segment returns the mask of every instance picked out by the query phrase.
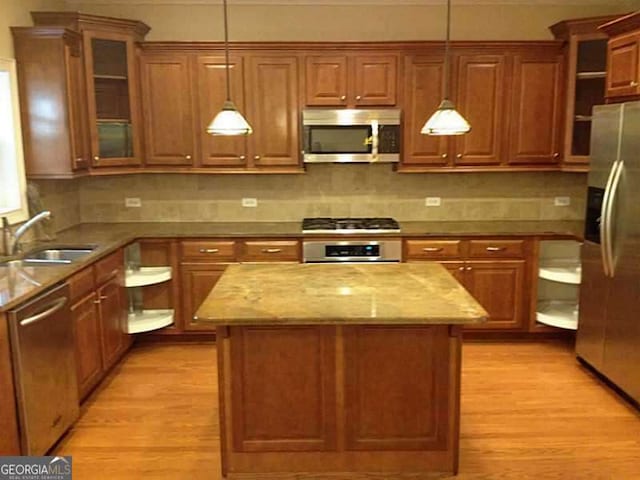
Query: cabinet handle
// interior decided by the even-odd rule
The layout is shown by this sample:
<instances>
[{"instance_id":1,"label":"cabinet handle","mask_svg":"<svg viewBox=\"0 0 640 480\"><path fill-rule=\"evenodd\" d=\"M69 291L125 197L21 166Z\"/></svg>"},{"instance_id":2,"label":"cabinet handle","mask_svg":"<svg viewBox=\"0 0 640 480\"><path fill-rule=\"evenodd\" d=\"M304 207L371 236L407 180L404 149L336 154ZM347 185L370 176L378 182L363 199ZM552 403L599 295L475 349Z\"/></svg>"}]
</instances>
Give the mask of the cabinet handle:
<instances>
[{"instance_id":1,"label":"cabinet handle","mask_svg":"<svg viewBox=\"0 0 640 480\"><path fill-rule=\"evenodd\" d=\"M498 247L488 246L490 247L486 247L486 251L489 252L498 252L506 250L506 248L504 247Z\"/></svg>"},{"instance_id":2,"label":"cabinet handle","mask_svg":"<svg viewBox=\"0 0 640 480\"><path fill-rule=\"evenodd\" d=\"M444 160L445 159L448 157L448 154L444 153L446 154L442 154L441 156Z\"/></svg>"},{"instance_id":3,"label":"cabinet handle","mask_svg":"<svg viewBox=\"0 0 640 480\"><path fill-rule=\"evenodd\" d=\"M192 320L197 322L199 320L198 316L194 315L192 318Z\"/></svg>"},{"instance_id":4,"label":"cabinet handle","mask_svg":"<svg viewBox=\"0 0 640 480\"><path fill-rule=\"evenodd\" d=\"M93 157L94 161L96 161L100 160L100 157L99 156L95 156Z\"/></svg>"},{"instance_id":5,"label":"cabinet handle","mask_svg":"<svg viewBox=\"0 0 640 480\"><path fill-rule=\"evenodd\" d=\"M102 302L98 299L96 300L94 300L93 303L95 304L99 304Z\"/></svg>"},{"instance_id":6,"label":"cabinet handle","mask_svg":"<svg viewBox=\"0 0 640 480\"><path fill-rule=\"evenodd\" d=\"M243 161L247 158L246 157L245 155L240 155L238 158Z\"/></svg>"},{"instance_id":7,"label":"cabinet handle","mask_svg":"<svg viewBox=\"0 0 640 480\"><path fill-rule=\"evenodd\" d=\"M553 158L559 158L560 154L557 152L556 151L553 155Z\"/></svg>"},{"instance_id":8,"label":"cabinet handle","mask_svg":"<svg viewBox=\"0 0 640 480\"><path fill-rule=\"evenodd\" d=\"M465 267L459 267L459 271L461 271L461 272L465 270Z\"/></svg>"},{"instance_id":9,"label":"cabinet handle","mask_svg":"<svg viewBox=\"0 0 640 480\"><path fill-rule=\"evenodd\" d=\"M278 248L266 248L261 250L263 254L264 253L272 254L274 253L278 253L282 252L282 249Z\"/></svg>"},{"instance_id":10,"label":"cabinet handle","mask_svg":"<svg viewBox=\"0 0 640 480\"><path fill-rule=\"evenodd\" d=\"M359 95L358 95L355 97L356 101L359 101L363 98Z\"/></svg>"},{"instance_id":11,"label":"cabinet handle","mask_svg":"<svg viewBox=\"0 0 640 480\"><path fill-rule=\"evenodd\" d=\"M466 267L466 271L471 271L472 269L472 267L468 266Z\"/></svg>"},{"instance_id":12,"label":"cabinet handle","mask_svg":"<svg viewBox=\"0 0 640 480\"><path fill-rule=\"evenodd\" d=\"M201 253L214 254L219 252L219 249L215 248L202 248L198 251Z\"/></svg>"},{"instance_id":13,"label":"cabinet handle","mask_svg":"<svg viewBox=\"0 0 640 480\"><path fill-rule=\"evenodd\" d=\"M462 159L463 157L463 155L461 154L457 154L456 157L458 159Z\"/></svg>"},{"instance_id":14,"label":"cabinet handle","mask_svg":"<svg viewBox=\"0 0 640 480\"><path fill-rule=\"evenodd\" d=\"M340 98L341 101L345 101L347 97L345 96L347 95L342 95Z\"/></svg>"},{"instance_id":15,"label":"cabinet handle","mask_svg":"<svg viewBox=\"0 0 640 480\"><path fill-rule=\"evenodd\" d=\"M424 247L422 250L425 252L441 252L443 249L443 247Z\"/></svg>"},{"instance_id":16,"label":"cabinet handle","mask_svg":"<svg viewBox=\"0 0 640 480\"><path fill-rule=\"evenodd\" d=\"M109 297L105 296L102 295L100 296L99 297L100 302L101 300L105 300Z\"/></svg>"},{"instance_id":17,"label":"cabinet handle","mask_svg":"<svg viewBox=\"0 0 640 480\"><path fill-rule=\"evenodd\" d=\"M260 158L260 155L255 155L254 158L254 160L260 160L261 156Z\"/></svg>"},{"instance_id":18,"label":"cabinet handle","mask_svg":"<svg viewBox=\"0 0 640 480\"><path fill-rule=\"evenodd\" d=\"M630 86L635 87L636 87L640 84L636 81L631 81L630 84Z\"/></svg>"},{"instance_id":19,"label":"cabinet handle","mask_svg":"<svg viewBox=\"0 0 640 480\"><path fill-rule=\"evenodd\" d=\"M191 160L192 156L190 155L185 155L185 159L190 160Z\"/></svg>"}]
</instances>

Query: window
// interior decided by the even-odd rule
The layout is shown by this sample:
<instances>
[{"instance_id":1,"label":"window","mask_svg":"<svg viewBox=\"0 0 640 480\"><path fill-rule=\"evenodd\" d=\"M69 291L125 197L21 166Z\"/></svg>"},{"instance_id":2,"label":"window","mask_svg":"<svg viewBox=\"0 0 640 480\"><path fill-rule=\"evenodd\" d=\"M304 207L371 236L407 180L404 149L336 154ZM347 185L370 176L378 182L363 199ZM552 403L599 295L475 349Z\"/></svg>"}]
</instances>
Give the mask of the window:
<instances>
[{"instance_id":1,"label":"window","mask_svg":"<svg viewBox=\"0 0 640 480\"><path fill-rule=\"evenodd\" d=\"M0 59L0 216L8 216L10 223L14 223L26 220L28 216L28 211L26 199L26 187L22 146L15 66L15 59Z\"/></svg>"}]
</instances>

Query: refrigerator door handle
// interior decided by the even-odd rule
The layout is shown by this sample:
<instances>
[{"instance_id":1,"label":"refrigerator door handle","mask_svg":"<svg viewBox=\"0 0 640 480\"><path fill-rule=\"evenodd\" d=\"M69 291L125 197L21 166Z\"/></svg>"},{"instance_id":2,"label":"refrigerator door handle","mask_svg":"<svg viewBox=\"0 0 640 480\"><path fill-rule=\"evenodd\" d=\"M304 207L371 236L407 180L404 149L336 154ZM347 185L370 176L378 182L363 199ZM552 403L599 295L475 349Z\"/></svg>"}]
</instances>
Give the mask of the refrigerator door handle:
<instances>
[{"instance_id":1,"label":"refrigerator door handle","mask_svg":"<svg viewBox=\"0 0 640 480\"><path fill-rule=\"evenodd\" d=\"M611 276L611 272L608 253L610 248L608 243L611 237L610 232L610 228L608 220L611 218L606 215L609 211L609 207L613 183L617 173L619 160L615 160L609 173L605 189L601 212L601 243L600 247L604 272L607 277Z\"/></svg>"},{"instance_id":2,"label":"refrigerator door handle","mask_svg":"<svg viewBox=\"0 0 640 480\"><path fill-rule=\"evenodd\" d=\"M619 184L624 167L624 161L619 161L615 176L612 182L607 205L606 216L606 223L607 227L604 235L607 237L606 244L606 254L608 259L609 273L610 278L615 276L615 262L613 248L613 242L612 217Z\"/></svg>"}]
</instances>

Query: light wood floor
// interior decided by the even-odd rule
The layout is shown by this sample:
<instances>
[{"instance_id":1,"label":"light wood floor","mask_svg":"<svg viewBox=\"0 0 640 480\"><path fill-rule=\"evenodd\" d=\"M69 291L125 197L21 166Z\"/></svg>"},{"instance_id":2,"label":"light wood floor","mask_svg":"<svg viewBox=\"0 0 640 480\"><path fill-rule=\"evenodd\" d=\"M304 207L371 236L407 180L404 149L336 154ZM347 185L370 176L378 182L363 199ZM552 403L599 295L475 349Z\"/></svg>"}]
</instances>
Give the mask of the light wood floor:
<instances>
[{"instance_id":1,"label":"light wood floor","mask_svg":"<svg viewBox=\"0 0 640 480\"><path fill-rule=\"evenodd\" d=\"M610 480L640 480L640 414L622 401L577 363L569 347L561 343L470 343L463 347L461 443L461 461L459 479L521 480L525 479ZM73 455L74 480L128 479L219 480L218 425L215 345L148 345L134 348L122 364L86 404L81 418L56 449L55 455Z\"/></svg>"}]
</instances>

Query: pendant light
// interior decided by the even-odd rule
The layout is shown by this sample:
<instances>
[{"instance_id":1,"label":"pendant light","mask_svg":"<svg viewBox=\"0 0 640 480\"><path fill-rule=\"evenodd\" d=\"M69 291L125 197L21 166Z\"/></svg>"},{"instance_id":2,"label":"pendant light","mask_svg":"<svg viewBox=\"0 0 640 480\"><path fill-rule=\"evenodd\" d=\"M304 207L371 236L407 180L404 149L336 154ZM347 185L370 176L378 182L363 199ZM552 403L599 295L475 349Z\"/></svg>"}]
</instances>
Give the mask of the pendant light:
<instances>
[{"instance_id":1,"label":"pendant light","mask_svg":"<svg viewBox=\"0 0 640 480\"><path fill-rule=\"evenodd\" d=\"M451 0L447 0L447 21L445 51L444 77L443 88L444 98L435 113L430 117L421 130L421 134L436 135L462 135L467 133L471 130L471 126L467 121L455 108L454 104L449 99L449 79L450 57L450 34Z\"/></svg>"},{"instance_id":2,"label":"pendant light","mask_svg":"<svg viewBox=\"0 0 640 480\"><path fill-rule=\"evenodd\" d=\"M216 115L207 128L207 133L214 135L234 136L243 135L248 135L252 133L252 128L239 111L235 105L231 100L230 93L230 68L229 53L228 30L227 5L227 0L223 0L224 18L224 34L225 56L226 84L226 99L220 112Z\"/></svg>"}]
</instances>

